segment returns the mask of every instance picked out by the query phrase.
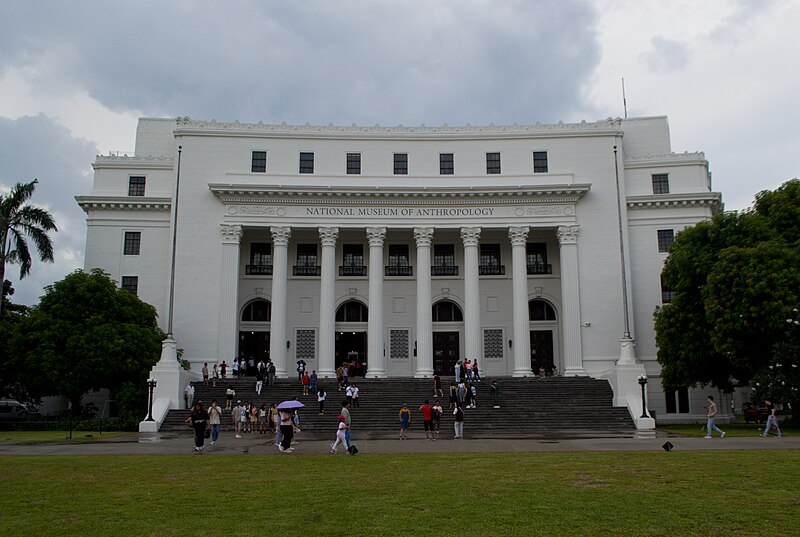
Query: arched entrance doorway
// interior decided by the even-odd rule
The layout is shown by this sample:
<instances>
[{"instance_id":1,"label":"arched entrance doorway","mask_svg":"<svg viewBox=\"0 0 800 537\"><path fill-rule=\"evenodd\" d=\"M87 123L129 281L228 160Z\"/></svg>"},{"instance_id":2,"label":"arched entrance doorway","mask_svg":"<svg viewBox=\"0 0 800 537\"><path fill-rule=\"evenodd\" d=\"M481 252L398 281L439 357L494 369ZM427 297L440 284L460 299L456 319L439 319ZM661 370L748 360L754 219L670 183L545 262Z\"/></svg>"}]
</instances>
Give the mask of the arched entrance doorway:
<instances>
[{"instance_id":1,"label":"arched entrance doorway","mask_svg":"<svg viewBox=\"0 0 800 537\"><path fill-rule=\"evenodd\" d=\"M529 301L530 339L531 367L535 375L543 374L549 376L557 373L555 361L554 334L557 328L557 318L555 310L551 304L542 299L534 299Z\"/></svg>"},{"instance_id":2,"label":"arched entrance doorway","mask_svg":"<svg viewBox=\"0 0 800 537\"><path fill-rule=\"evenodd\" d=\"M248 361L252 357L256 364L260 359L266 362L269 358L270 338L271 304L267 299L256 299L247 303L242 310L240 318L238 355ZM248 374L255 374L255 371L248 371Z\"/></svg>"},{"instance_id":3,"label":"arched entrance doorway","mask_svg":"<svg viewBox=\"0 0 800 537\"><path fill-rule=\"evenodd\" d=\"M433 368L435 373L441 375L448 375L453 374L454 367L460 357L459 343L460 339L460 330L463 326L463 312L457 304L449 300L441 300L433 305L432 313L433 331Z\"/></svg>"},{"instance_id":4,"label":"arched entrance doorway","mask_svg":"<svg viewBox=\"0 0 800 537\"><path fill-rule=\"evenodd\" d=\"M337 310L335 320L336 324L335 341L335 369L345 362L349 364L349 377L363 376L367 373L367 348L368 307L358 300L350 300L340 305Z\"/></svg>"}]
</instances>

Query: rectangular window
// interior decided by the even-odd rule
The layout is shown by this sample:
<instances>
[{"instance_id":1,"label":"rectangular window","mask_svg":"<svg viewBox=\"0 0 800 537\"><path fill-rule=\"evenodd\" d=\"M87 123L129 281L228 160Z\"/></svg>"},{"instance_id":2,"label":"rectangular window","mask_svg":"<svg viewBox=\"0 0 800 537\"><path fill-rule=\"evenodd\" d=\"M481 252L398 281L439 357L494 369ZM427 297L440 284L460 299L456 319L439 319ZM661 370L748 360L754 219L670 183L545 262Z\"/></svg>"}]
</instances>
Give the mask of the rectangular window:
<instances>
[{"instance_id":1,"label":"rectangular window","mask_svg":"<svg viewBox=\"0 0 800 537\"><path fill-rule=\"evenodd\" d=\"M662 304L668 304L674 299L675 292L668 288L664 283L663 274L661 277L661 290Z\"/></svg>"},{"instance_id":2,"label":"rectangular window","mask_svg":"<svg viewBox=\"0 0 800 537\"><path fill-rule=\"evenodd\" d=\"M505 267L501 265L500 252L500 244L480 244L479 265L479 275L501 275L505 273Z\"/></svg>"},{"instance_id":3,"label":"rectangular window","mask_svg":"<svg viewBox=\"0 0 800 537\"><path fill-rule=\"evenodd\" d=\"M502 329L486 329L484 332L484 357L487 359L503 359L503 333Z\"/></svg>"},{"instance_id":4,"label":"rectangular window","mask_svg":"<svg viewBox=\"0 0 800 537\"><path fill-rule=\"evenodd\" d=\"M137 295L138 291L138 276L122 276L121 288L126 290L135 295Z\"/></svg>"},{"instance_id":5,"label":"rectangular window","mask_svg":"<svg viewBox=\"0 0 800 537\"><path fill-rule=\"evenodd\" d=\"M687 387L680 387L677 391L665 392L666 410L666 414L683 413L690 413L689 404L689 395Z\"/></svg>"},{"instance_id":6,"label":"rectangular window","mask_svg":"<svg viewBox=\"0 0 800 537\"><path fill-rule=\"evenodd\" d=\"M267 243L252 243L250 247L250 264L246 266L246 274L251 275L272 275L272 267L271 244Z\"/></svg>"},{"instance_id":7,"label":"rectangular window","mask_svg":"<svg viewBox=\"0 0 800 537\"><path fill-rule=\"evenodd\" d=\"M294 269L294 276L320 276L321 270L318 265L317 248L317 244L297 244L297 260Z\"/></svg>"},{"instance_id":8,"label":"rectangular window","mask_svg":"<svg viewBox=\"0 0 800 537\"><path fill-rule=\"evenodd\" d=\"M312 174L314 173L314 152L300 152L299 169L299 173Z\"/></svg>"},{"instance_id":9,"label":"rectangular window","mask_svg":"<svg viewBox=\"0 0 800 537\"><path fill-rule=\"evenodd\" d=\"M500 152L492 152L490 153L486 153L486 174L501 174L501 167Z\"/></svg>"},{"instance_id":10,"label":"rectangular window","mask_svg":"<svg viewBox=\"0 0 800 537\"><path fill-rule=\"evenodd\" d=\"M526 243L526 254L527 274L552 274L552 266L547 263L547 247L546 243Z\"/></svg>"},{"instance_id":11,"label":"rectangular window","mask_svg":"<svg viewBox=\"0 0 800 537\"><path fill-rule=\"evenodd\" d=\"M671 245L674 241L674 230L670 229L664 230L657 230L658 246L658 251L663 253L667 253Z\"/></svg>"},{"instance_id":12,"label":"rectangular window","mask_svg":"<svg viewBox=\"0 0 800 537\"><path fill-rule=\"evenodd\" d=\"M394 153L394 174L399 175L408 175L408 154L404 153Z\"/></svg>"},{"instance_id":13,"label":"rectangular window","mask_svg":"<svg viewBox=\"0 0 800 537\"><path fill-rule=\"evenodd\" d=\"M346 174L361 174L361 153L347 153L346 160Z\"/></svg>"},{"instance_id":14,"label":"rectangular window","mask_svg":"<svg viewBox=\"0 0 800 537\"><path fill-rule=\"evenodd\" d=\"M363 276L367 274L367 269L364 263L363 245L359 244L343 244L343 264L340 268L340 276Z\"/></svg>"},{"instance_id":15,"label":"rectangular window","mask_svg":"<svg viewBox=\"0 0 800 537\"><path fill-rule=\"evenodd\" d=\"M409 358L409 330L390 330L390 359L405 359Z\"/></svg>"},{"instance_id":16,"label":"rectangular window","mask_svg":"<svg viewBox=\"0 0 800 537\"><path fill-rule=\"evenodd\" d=\"M669 194L669 178L668 174L652 174L652 180L653 194Z\"/></svg>"},{"instance_id":17,"label":"rectangular window","mask_svg":"<svg viewBox=\"0 0 800 537\"><path fill-rule=\"evenodd\" d=\"M266 163L267 155L266 151L252 151L251 172L257 173L261 173L266 172Z\"/></svg>"},{"instance_id":18,"label":"rectangular window","mask_svg":"<svg viewBox=\"0 0 800 537\"><path fill-rule=\"evenodd\" d=\"M130 176L129 179L129 189L128 196L145 196L145 188L146 178L143 176Z\"/></svg>"},{"instance_id":19,"label":"rectangular window","mask_svg":"<svg viewBox=\"0 0 800 537\"><path fill-rule=\"evenodd\" d=\"M454 276L458 274L458 268L455 264L454 244L434 244L434 252L433 265L431 274L434 276Z\"/></svg>"},{"instance_id":20,"label":"rectangular window","mask_svg":"<svg viewBox=\"0 0 800 537\"><path fill-rule=\"evenodd\" d=\"M390 244L388 248L388 265L385 271L385 276L411 276L413 275L409 261L409 249L408 245L402 244Z\"/></svg>"},{"instance_id":21,"label":"rectangular window","mask_svg":"<svg viewBox=\"0 0 800 537\"><path fill-rule=\"evenodd\" d=\"M533 151L533 163L534 173L548 173L548 155L546 151Z\"/></svg>"},{"instance_id":22,"label":"rectangular window","mask_svg":"<svg viewBox=\"0 0 800 537\"><path fill-rule=\"evenodd\" d=\"M451 153L440 153L440 175L454 175L454 155Z\"/></svg>"},{"instance_id":23,"label":"rectangular window","mask_svg":"<svg viewBox=\"0 0 800 537\"><path fill-rule=\"evenodd\" d=\"M140 255L141 236L141 232L125 232L124 239L124 255Z\"/></svg>"},{"instance_id":24,"label":"rectangular window","mask_svg":"<svg viewBox=\"0 0 800 537\"><path fill-rule=\"evenodd\" d=\"M296 333L295 351L297 360L312 360L316 359L315 338L315 330L311 329L307 330L298 329Z\"/></svg>"}]
</instances>

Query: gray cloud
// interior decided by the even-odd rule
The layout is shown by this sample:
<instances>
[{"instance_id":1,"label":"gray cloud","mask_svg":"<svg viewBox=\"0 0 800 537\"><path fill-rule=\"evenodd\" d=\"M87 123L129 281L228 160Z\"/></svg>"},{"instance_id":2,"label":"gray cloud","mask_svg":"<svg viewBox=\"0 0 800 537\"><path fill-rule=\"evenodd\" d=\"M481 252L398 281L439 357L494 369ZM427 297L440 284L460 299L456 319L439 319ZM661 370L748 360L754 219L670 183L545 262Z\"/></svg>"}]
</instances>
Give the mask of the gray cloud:
<instances>
[{"instance_id":1,"label":"gray cloud","mask_svg":"<svg viewBox=\"0 0 800 537\"><path fill-rule=\"evenodd\" d=\"M26 3L0 8L6 32L0 46L9 50L3 67L15 66L35 69L40 88L85 87L92 96L111 109L142 110L151 115L186 115L223 120L382 124L519 122L568 120L579 107L582 86L599 59L596 41L594 8L584 1L538 2L427 1L265 2L252 0L235 2L138 2L113 11L100 2L60 2L50 5L47 17L41 17L39 3ZM36 20L36 33L24 29Z\"/></svg>"},{"instance_id":2,"label":"gray cloud","mask_svg":"<svg viewBox=\"0 0 800 537\"><path fill-rule=\"evenodd\" d=\"M684 44L674 40L661 36L656 36L651 39L652 49L643 55L644 59L650 70L658 72L667 72L679 70L685 67L689 61L689 54L688 47Z\"/></svg>"},{"instance_id":3,"label":"gray cloud","mask_svg":"<svg viewBox=\"0 0 800 537\"><path fill-rule=\"evenodd\" d=\"M41 115L34 117L24 117L17 120L0 119L0 185L8 188L19 182L27 182L37 177L39 181L31 203L47 208L54 217L59 231L51 235L54 245L56 260L55 264L41 263L36 256L30 274L20 282L18 265L6 265L6 278L12 281L16 292L12 300L17 303L32 304L37 302L43 287L61 278L72 270L82 265L85 240L85 215L73 200L77 193L89 193L91 189L91 163L97 153L96 146L88 141L74 138L67 129L57 124L53 119Z\"/></svg>"}]
</instances>

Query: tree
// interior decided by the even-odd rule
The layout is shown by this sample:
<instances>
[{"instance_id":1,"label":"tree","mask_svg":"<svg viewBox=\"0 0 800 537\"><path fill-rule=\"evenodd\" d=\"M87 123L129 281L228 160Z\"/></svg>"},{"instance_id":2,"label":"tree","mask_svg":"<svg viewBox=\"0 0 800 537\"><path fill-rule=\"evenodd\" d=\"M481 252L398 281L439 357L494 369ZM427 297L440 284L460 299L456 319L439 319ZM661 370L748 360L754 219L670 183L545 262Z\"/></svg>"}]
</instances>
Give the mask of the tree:
<instances>
[{"instance_id":1,"label":"tree","mask_svg":"<svg viewBox=\"0 0 800 537\"><path fill-rule=\"evenodd\" d=\"M800 298L800 181L795 178L774 192L764 191L758 194L753 209L742 212L723 213L678 233L662 272L664 286L674 292L674 300L654 312L659 362L662 366L662 382L667 389L698 384L711 384L725 390L731 390L736 382L746 383L769 366L776 345L786 340L785 321Z\"/></svg>"},{"instance_id":2,"label":"tree","mask_svg":"<svg viewBox=\"0 0 800 537\"><path fill-rule=\"evenodd\" d=\"M4 302L3 308L6 314L0 319L0 396L12 398L25 402L33 402L31 397L26 391L24 387L15 382L13 368L10 362L10 344L12 336L16 327L23 318L28 315L30 308L25 306L11 303L8 297L13 296L14 290L10 281L4 280L2 298Z\"/></svg>"},{"instance_id":3,"label":"tree","mask_svg":"<svg viewBox=\"0 0 800 537\"><path fill-rule=\"evenodd\" d=\"M35 179L31 182L26 184L17 183L6 196L0 195L0 282L4 281L6 263L18 263L20 267L20 280L29 274L32 262L29 248L26 237L32 240L42 261L53 262L53 248L48 232L57 230L53 217L44 209L26 203L32 196L39 180ZM3 304L3 294L0 298L0 318L2 318Z\"/></svg>"},{"instance_id":4,"label":"tree","mask_svg":"<svg viewBox=\"0 0 800 537\"><path fill-rule=\"evenodd\" d=\"M164 333L158 328L155 308L145 303L132 293L122 289L103 271L96 269L88 273L78 270L59 281L45 288L45 293L40 302L18 326L12 342L14 367L18 381L37 397L62 395L68 397L74 409L78 409L83 395L91 389L109 388L113 398L122 393L126 401L137 400L140 406L128 410L139 412L145 407L147 374L159 358ZM131 390L135 390L139 398L130 396Z\"/></svg>"},{"instance_id":5,"label":"tree","mask_svg":"<svg viewBox=\"0 0 800 537\"><path fill-rule=\"evenodd\" d=\"M786 339L775 345L773 354L767 368L762 369L753 377L754 399L760 402L769 399L776 403L788 403L793 411L792 419L796 424L800 423L800 397L800 320L797 308L794 308L792 317L786 319Z\"/></svg>"}]
</instances>

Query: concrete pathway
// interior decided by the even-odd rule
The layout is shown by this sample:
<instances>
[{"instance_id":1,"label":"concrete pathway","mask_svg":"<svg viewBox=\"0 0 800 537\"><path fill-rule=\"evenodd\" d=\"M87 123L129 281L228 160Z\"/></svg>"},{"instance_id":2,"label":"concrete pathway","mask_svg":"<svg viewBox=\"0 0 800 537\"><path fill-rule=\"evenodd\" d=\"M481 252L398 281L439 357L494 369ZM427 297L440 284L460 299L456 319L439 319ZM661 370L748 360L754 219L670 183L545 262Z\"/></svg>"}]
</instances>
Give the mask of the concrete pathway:
<instances>
[{"instance_id":1,"label":"concrete pathway","mask_svg":"<svg viewBox=\"0 0 800 537\"><path fill-rule=\"evenodd\" d=\"M645 451L662 452L665 442L671 442L674 451L753 450L800 449L800 437L766 438L756 437L733 437L706 439L702 437L678 437L662 433L630 437L523 439L453 439L447 436L432 442L419 437L406 440L367 439L360 440L358 432L354 431L353 443L359 448L359 455L377 454L433 453L556 452L610 452ZM329 453L329 441L311 440L305 441L301 432L296 438L299 442L292 454L283 454L274 446L272 436L247 434L240 440L229 434L221 436L217 444L212 447L207 440L205 450L201 453L194 452L191 431L185 434L175 433L162 434L156 433L126 435L105 439L96 439L84 442L27 444L0 443L0 456L49 455L144 455L161 454L224 455L268 455L291 456Z\"/></svg>"}]
</instances>

